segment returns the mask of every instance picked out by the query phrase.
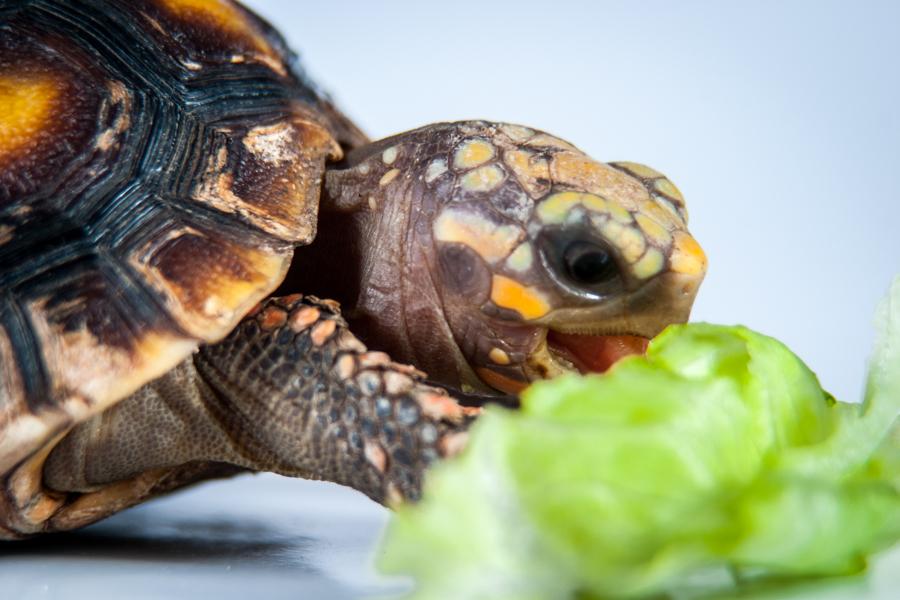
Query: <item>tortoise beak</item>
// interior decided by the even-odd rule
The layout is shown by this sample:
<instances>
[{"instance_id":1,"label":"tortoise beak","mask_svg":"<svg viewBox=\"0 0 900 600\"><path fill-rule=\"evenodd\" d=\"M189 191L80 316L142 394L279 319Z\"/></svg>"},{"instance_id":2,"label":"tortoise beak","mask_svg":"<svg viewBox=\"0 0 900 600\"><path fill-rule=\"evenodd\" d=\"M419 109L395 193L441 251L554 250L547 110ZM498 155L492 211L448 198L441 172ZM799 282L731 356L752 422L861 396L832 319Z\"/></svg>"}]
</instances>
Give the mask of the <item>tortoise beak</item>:
<instances>
[{"instance_id":1,"label":"tortoise beak","mask_svg":"<svg viewBox=\"0 0 900 600\"><path fill-rule=\"evenodd\" d=\"M683 323L688 320L693 301L704 274L684 274L670 271L656 278L634 292L609 302L586 307L576 307L557 310L542 319L545 336L535 347L524 366L526 376L529 381L551 378L566 373L604 372L624 357L645 353L651 339L660 333L670 324ZM487 381L496 388L497 382Z\"/></svg>"},{"instance_id":2,"label":"tortoise beak","mask_svg":"<svg viewBox=\"0 0 900 600\"><path fill-rule=\"evenodd\" d=\"M538 322L548 329L566 334L584 334L598 336L637 336L650 339L657 335L670 324L687 322L692 305L703 276L670 271L655 278L631 293L595 305L556 309Z\"/></svg>"}]
</instances>

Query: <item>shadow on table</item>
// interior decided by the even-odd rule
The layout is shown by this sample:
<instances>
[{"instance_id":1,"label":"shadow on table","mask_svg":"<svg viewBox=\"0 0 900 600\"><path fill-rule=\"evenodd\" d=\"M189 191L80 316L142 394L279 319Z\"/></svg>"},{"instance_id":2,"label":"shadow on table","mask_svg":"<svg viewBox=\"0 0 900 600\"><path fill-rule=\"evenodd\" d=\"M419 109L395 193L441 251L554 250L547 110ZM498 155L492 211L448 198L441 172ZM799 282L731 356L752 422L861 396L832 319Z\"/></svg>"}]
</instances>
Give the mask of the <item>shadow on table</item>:
<instances>
[{"instance_id":1,"label":"shadow on table","mask_svg":"<svg viewBox=\"0 0 900 600\"><path fill-rule=\"evenodd\" d=\"M310 537L292 536L258 523L217 520L202 520L169 521L157 525L144 519L118 519L114 522L105 522L76 532L43 535L35 538L12 542L0 542L0 558L46 558L50 557L159 562L200 563L239 562L243 567L263 563L268 566L280 566L313 570L304 558L305 552L315 541Z\"/></svg>"}]
</instances>

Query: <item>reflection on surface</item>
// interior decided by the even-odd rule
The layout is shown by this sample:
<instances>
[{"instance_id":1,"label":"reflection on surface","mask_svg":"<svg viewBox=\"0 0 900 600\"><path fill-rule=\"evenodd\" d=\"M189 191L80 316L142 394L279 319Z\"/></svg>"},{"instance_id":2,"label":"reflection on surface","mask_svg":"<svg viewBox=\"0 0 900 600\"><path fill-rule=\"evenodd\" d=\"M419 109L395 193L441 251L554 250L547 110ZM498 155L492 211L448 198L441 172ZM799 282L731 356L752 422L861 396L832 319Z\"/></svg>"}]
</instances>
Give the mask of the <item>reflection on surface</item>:
<instances>
[{"instance_id":1,"label":"reflection on surface","mask_svg":"<svg viewBox=\"0 0 900 600\"><path fill-rule=\"evenodd\" d=\"M376 594L383 597L409 588L407 584L387 581L375 575L371 555L387 517L387 511L357 493L338 486L267 476L247 476L204 484L131 509L83 530L0 544L0 598L33 599L119 599L216 597L221 599L256 598L263 600L310 598L354 598Z\"/></svg>"},{"instance_id":2,"label":"reflection on surface","mask_svg":"<svg viewBox=\"0 0 900 600\"><path fill-rule=\"evenodd\" d=\"M378 578L372 567L372 555L389 513L362 495L337 486L268 476L245 476L207 484L137 507L81 531L0 544L0 598L27 600L129 599L134 600L197 598L278 600L358 598L368 596L387 597L409 589L408 582ZM710 581L697 581L695 587L672 594L668 600L851 600L895 600L900 568L900 548L876 557L866 577L810 581L799 580L752 586L733 595L708 594Z\"/></svg>"},{"instance_id":3,"label":"reflection on surface","mask_svg":"<svg viewBox=\"0 0 900 600\"><path fill-rule=\"evenodd\" d=\"M303 551L315 545L315 539L302 536L289 536L268 527L264 524L249 522L243 519L237 522L220 520L183 520L154 525L134 510L111 523L103 523L81 531L51 535L18 542L0 543L0 557L78 557L96 560L127 560L190 563L214 563L224 561L239 561L242 567L257 565L292 567L314 571L302 559Z\"/></svg>"}]
</instances>

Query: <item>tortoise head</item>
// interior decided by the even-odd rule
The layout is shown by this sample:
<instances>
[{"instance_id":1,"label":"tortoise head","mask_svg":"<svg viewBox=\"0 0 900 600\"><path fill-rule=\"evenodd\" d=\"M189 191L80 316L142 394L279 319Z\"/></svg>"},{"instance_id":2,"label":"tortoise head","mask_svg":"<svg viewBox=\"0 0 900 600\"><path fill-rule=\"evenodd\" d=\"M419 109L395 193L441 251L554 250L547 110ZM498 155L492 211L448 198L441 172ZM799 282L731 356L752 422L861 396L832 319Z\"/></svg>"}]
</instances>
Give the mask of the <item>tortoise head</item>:
<instances>
[{"instance_id":1,"label":"tortoise head","mask_svg":"<svg viewBox=\"0 0 900 600\"><path fill-rule=\"evenodd\" d=\"M626 162L600 164L559 138L520 126L479 122L433 125L372 144L351 153L343 166L328 173L322 227L342 228L344 233L326 232L327 237L353 237L359 273L352 293L343 295L351 320L356 321L366 341L426 370L437 382L467 390L517 392L530 381L572 371L602 371L622 355L644 350L647 341L671 323L685 322L707 266L703 251L686 229L687 216L681 194L665 176L645 166ZM345 214L338 226L327 211Z\"/></svg>"}]
</instances>

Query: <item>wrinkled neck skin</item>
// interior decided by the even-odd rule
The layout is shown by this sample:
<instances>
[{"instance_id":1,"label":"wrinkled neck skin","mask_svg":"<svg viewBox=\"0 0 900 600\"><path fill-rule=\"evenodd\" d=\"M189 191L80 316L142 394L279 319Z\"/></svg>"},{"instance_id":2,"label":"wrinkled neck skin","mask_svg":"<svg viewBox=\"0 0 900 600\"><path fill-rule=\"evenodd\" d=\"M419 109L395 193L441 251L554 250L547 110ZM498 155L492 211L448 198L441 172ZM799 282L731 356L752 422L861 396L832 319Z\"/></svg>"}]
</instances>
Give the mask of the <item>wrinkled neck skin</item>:
<instances>
[{"instance_id":1,"label":"wrinkled neck skin","mask_svg":"<svg viewBox=\"0 0 900 600\"><path fill-rule=\"evenodd\" d=\"M486 302L488 298L471 298L470 289L487 290L487 285L462 285L466 289L442 290L441 269L454 266L440 264L433 237L432 224L440 206L435 194L424 194L425 186L420 180L398 181L393 193L361 197L354 186L353 175L332 173L321 202L318 235L311 246L298 248L289 277L283 287L285 291L301 291L338 300L352 329L370 348L387 352L393 360L411 364L426 372L430 381L465 393L495 395L499 392L484 384L471 368L466 357L488 355L498 339L504 339L506 346L526 357L540 341L539 331L534 327L492 319L471 307ZM352 207L347 206L347 198L359 199ZM472 273L473 277L489 277L488 273Z\"/></svg>"}]
</instances>

